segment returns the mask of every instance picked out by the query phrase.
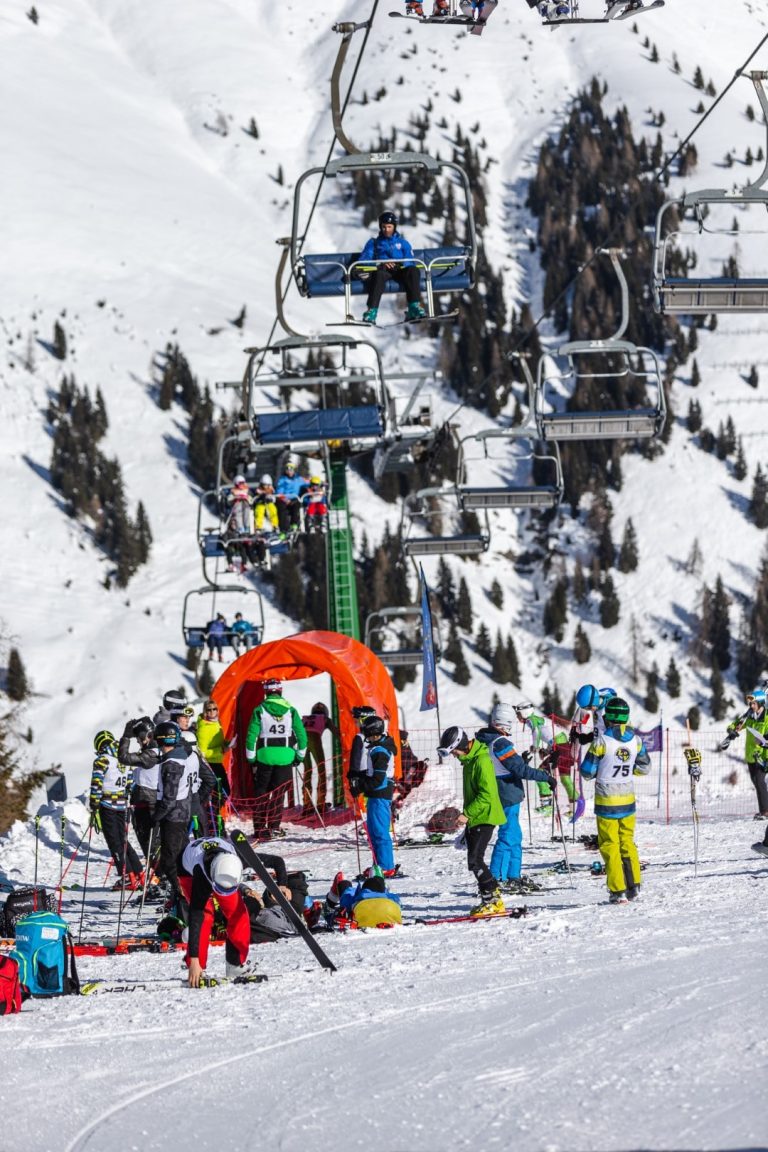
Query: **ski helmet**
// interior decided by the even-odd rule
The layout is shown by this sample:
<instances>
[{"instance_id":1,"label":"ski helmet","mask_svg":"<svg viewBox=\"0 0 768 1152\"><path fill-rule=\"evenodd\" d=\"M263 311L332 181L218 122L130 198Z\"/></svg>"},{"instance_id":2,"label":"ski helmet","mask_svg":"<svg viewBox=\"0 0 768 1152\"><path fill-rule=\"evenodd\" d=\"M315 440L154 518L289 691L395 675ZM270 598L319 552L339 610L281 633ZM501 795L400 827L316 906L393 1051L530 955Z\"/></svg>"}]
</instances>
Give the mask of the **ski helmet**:
<instances>
[{"instance_id":1,"label":"ski helmet","mask_svg":"<svg viewBox=\"0 0 768 1152\"><path fill-rule=\"evenodd\" d=\"M603 687L598 690L600 698L599 705L600 708L604 709L609 701L617 696L617 693L615 689L611 687Z\"/></svg>"},{"instance_id":2,"label":"ski helmet","mask_svg":"<svg viewBox=\"0 0 768 1152\"><path fill-rule=\"evenodd\" d=\"M353 716L360 726L366 716L375 715L375 709L369 705L361 705L359 706L354 706L351 710Z\"/></svg>"},{"instance_id":3,"label":"ski helmet","mask_svg":"<svg viewBox=\"0 0 768 1152\"><path fill-rule=\"evenodd\" d=\"M766 694L764 689L760 688L756 688L751 693L747 694L746 700L754 699L758 704L763 705L766 703Z\"/></svg>"},{"instance_id":4,"label":"ski helmet","mask_svg":"<svg viewBox=\"0 0 768 1152\"><path fill-rule=\"evenodd\" d=\"M171 748L176 746L181 743L182 739L180 727L174 722L169 720L161 723L156 726L154 730L154 736L157 743L162 747Z\"/></svg>"},{"instance_id":5,"label":"ski helmet","mask_svg":"<svg viewBox=\"0 0 768 1152\"><path fill-rule=\"evenodd\" d=\"M100 753L110 746L114 747L116 744L116 738L109 730L102 730L96 734L93 744L96 752Z\"/></svg>"},{"instance_id":6,"label":"ski helmet","mask_svg":"<svg viewBox=\"0 0 768 1152\"><path fill-rule=\"evenodd\" d=\"M282 682L274 678L270 678L262 681L262 689L265 695L282 695Z\"/></svg>"},{"instance_id":7,"label":"ski helmet","mask_svg":"<svg viewBox=\"0 0 768 1152\"><path fill-rule=\"evenodd\" d=\"M213 859L209 868L209 875L215 891L221 894L227 894L233 892L238 886L242 878L243 866L238 856L232 852L220 851Z\"/></svg>"},{"instance_id":8,"label":"ski helmet","mask_svg":"<svg viewBox=\"0 0 768 1152\"><path fill-rule=\"evenodd\" d=\"M389 209L381 213L378 219L378 222L380 227L386 224L392 224L396 229L398 224L398 219L395 213Z\"/></svg>"},{"instance_id":9,"label":"ski helmet","mask_svg":"<svg viewBox=\"0 0 768 1152\"><path fill-rule=\"evenodd\" d=\"M183 691L178 689L166 692L163 697L163 708L170 713L182 711L187 702L186 697Z\"/></svg>"},{"instance_id":10,"label":"ski helmet","mask_svg":"<svg viewBox=\"0 0 768 1152\"><path fill-rule=\"evenodd\" d=\"M492 710L490 718L490 724L494 727L505 729L510 729L515 719L515 710L512 705L505 703L497 703Z\"/></svg>"},{"instance_id":11,"label":"ski helmet","mask_svg":"<svg viewBox=\"0 0 768 1152\"><path fill-rule=\"evenodd\" d=\"M329 711L328 707L325 703L319 702L312 706L311 713L316 714L323 714L328 717Z\"/></svg>"},{"instance_id":12,"label":"ski helmet","mask_svg":"<svg viewBox=\"0 0 768 1152\"><path fill-rule=\"evenodd\" d=\"M246 483L246 478L242 473L238 473L234 478L234 484L238 485Z\"/></svg>"},{"instance_id":13,"label":"ski helmet","mask_svg":"<svg viewBox=\"0 0 768 1152\"><path fill-rule=\"evenodd\" d=\"M614 695L608 702L605 707L604 716L605 720L608 725L624 725L628 723L630 712L628 703L623 699Z\"/></svg>"},{"instance_id":14,"label":"ski helmet","mask_svg":"<svg viewBox=\"0 0 768 1152\"><path fill-rule=\"evenodd\" d=\"M534 710L533 705L527 701L514 706L514 709L519 719L525 720L533 714Z\"/></svg>"},{"instance_id":15,"label":"ski helmet","mask_svg":"<svg viewBox=\"0 0 768 1152\"><path fill-rule=\"evenodd\" d=\"M310 483L314 486L319 486L323 484L322 478L318 476L311 476L310 479Z\"/></svg>"},{"instance_id":16,"label":"ski helmet","mask_svg":"<svg viewBox=\"0 0 768 1152\"><path fill-rule=\"evenodd\" d=\"M361 726L362 734L367 738L376 738L384 735L386 730L385 721L373 712L362 719Z\"/></svg>"},{"instance_id":17,"label":"ski helmet","mask_svg":"<svg viewBox=\"0 0 768 1152\"><path fill-rule=\"evenodd\" d=\"M578 689L576 693L576 703L579 708L596 708L600 706L601 700L601 695L597 688L591 684L585 684Z\"/></svg>"},{"instance_id":18,"label":"ski helmet","mask_svg":"<svg viewBox=\"0 0 768 1152\"><path fill-rule=\"evenodd\" d=\"M155 726L149 716L144 716L134 721L132 731L133 736L138 740L142 741L153 734Z\"/></svg>"},{"instance_id":19,"label":"ski helmet","mask_svg":"<svg viewBox=\"0 0 768 1152\"><path fill-rule=\"evenodd\" d=\"M260 479L260 484L266 486L273 486L273 477L269 474L263 474Z\"/></svg>"},{"instance_id":20,"label":"ski helmet","mask_svg":"<svg viewBox=\"0 0 768 1152\"><path fill-rule=\"evenodd\" d=\"M470 743L470 739L465 730L457 726L451 726L443 732L437 750L438 756L447 756L451 754L463 754L468 751Z\"/></svg>"}]
</instances>

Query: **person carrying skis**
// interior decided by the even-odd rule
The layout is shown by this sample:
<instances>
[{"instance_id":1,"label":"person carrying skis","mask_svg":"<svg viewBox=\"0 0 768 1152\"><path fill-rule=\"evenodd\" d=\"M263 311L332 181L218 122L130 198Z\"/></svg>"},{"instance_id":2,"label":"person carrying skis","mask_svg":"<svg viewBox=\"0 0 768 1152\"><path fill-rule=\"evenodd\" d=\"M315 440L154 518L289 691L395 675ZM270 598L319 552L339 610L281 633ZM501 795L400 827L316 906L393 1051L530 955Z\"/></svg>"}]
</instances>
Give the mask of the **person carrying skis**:
<instances>
[{"instance_id":1,"label":"person carrying skis","mask_svg":"<svg viewBox=\"0 0 768 1152\"><path fill-rule=\"evenodd\" d=\"M217 981L208 979L205 971L214 917L214 898L226 922L225 971L227 978L243 982L256 975L247 964L250 941L250 922L247 907L238 889L244 868L232 842L219 837L194 839L182 849L177 860L178 882L189 908L188 919L189 932L185 960L188 970L188 983L191 988L204 987Z\"/></svg>"},{"instance_id":2,"label":"person carrying skis","mask_svg":"<svg viewBox=\"0 0 768 1152\"><path fill-rule=\"evenodd\" d=\"M584 779L595 779L595 810L599 850L605 864L606 879L612 905L639 898L641 881L640 861L634 839L636 805L633 781L634 775L646 775L650 768L650 758L642 740L629 725L629 704L616 695L606 705L604 713L605 731L596 737L589 749L581 768Z\"/></svg>"},{"instance_id":3,"label":"person carrying skis","mask_svg":"<svg viewBox=\"0 0 768 1152\"><path fill-rule=\"evenodd\" d=\"M397 874L394 856L391 829L391 808L394 789L394 767L397 747L391 737L386 734L386 722L374 713L368 713L360 721L362 741L353 747L354 760L351 756L348 777L351 794L355 797L362 795L366 796L366 823L374 864L380 868L384 877L391 878Z\"/></svg>"},{"instance_id":4,"label":"person carrying skis","mask_svg":"<svg viewBox=\"0 0 768 1152\"><path fill-rule=\"evenodd\" d=\"M133 781L132 769L121 764L118 757L117 742L112 732L102 730L96 734L93 744L96 756L93 762L89 801L93 821L98 831L103 833L116 868L117 879L114 889L129 887L133 890L143 882L143 873L140 859L128 840L129 815L128 800Z\"/></svg>"},{"instance_id":5,"label":"person carrying skis","mask_svg":"<svg viewBox=\"0 0 768 1152\"><path fill-rule=\"evenodd\" d=\"M378 220L379 234L368 239L359 258L358 265L364 265L368 262L377 261L376 266L369 269L362 267L357 275L368 283L367 307L362 319L366 323L375 324L381 299L388 281L395 280L405 293L408 306L406 316L410 321L425 317L426 313L420 302L419 269L414 263L411 245L397 230L398 220L394 212L388 210L381 213Z\"/></svg>"},{"instance_id":6,"label":"person carrying skis","mask_svg":"<svg viewBox=\"0 0 768 1152\"><path fill-rule=\"evenodd\" d=\"M549 773L529 766L524 757L518 754L510 737L516 711L511 704L497 703L492 709L489 725L476 732L476 739L486 745L492 757L499 796L507 822L500 827L490 862L490 869L503 893L518 894L539 890L541 886L527 878L522 879L522 831L519 818L520 805L525 795L522 783L524 779L544 782L553 787L556 781Z\"/></svg>"},{"instance_id":7,"label":"person carrying skis","mask_svg":"<svg viewBox=\"0 0 768 1152\"><path fill-rule=\"evenodd\" d=\"M744 757L757 798L758 811L754 818L758 820L768 818L768 783L766 777L768 766L768 749L760 743L760 738L768 739L768 712L766 708L766 694L764 689L756 688L746 696L747 711L735 719L727 727L729 742L745 730L745 742Z\"/></svg>"},{"instance_id":8,"label":"person carrying skis","mask_svg":"<svg viewBox=\"0 0 768 1152\"><path fill-rule=\"evenodd\" d=\"M443 732L437 752L441 759L452 754L460 761L463 771L463 811L457 821L457 827L466 829L468 869L474 874L478 884L480 902L469 911L471 916L480 916L504 913L505 906L495 877L484 861L484 857L495 827L502 827L507 820L499 795L493 761L488 747L481 741L468 735L464 729L452 725Z\"/></svg>"},{"instance_id":9,"label":"person carrying skis","mask_svg":"<svg viewBox=\"0 0 768 1152\"><path fill-rule=\"evenodd\" d=\"M282 812L286 795L291 787L293 765L302 763L307 749L307 735L300 715L294 706L282 698L282 685L279 680L270 678L262 681L263 699L253 711L247 732L245 755L254 772L256 804L253 815L254 834L261 839L277 838L285 834L281 828Z\"/></svg>"}]
</instances>

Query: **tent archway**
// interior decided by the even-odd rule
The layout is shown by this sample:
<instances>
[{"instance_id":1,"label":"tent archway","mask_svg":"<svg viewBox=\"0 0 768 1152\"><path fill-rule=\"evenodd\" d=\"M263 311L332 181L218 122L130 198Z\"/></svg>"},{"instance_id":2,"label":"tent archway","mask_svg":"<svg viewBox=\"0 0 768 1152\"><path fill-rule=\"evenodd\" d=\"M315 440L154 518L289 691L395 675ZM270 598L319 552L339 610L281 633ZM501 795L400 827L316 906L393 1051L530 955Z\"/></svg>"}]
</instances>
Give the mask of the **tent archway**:
<instances>
[{"instance_id":1,"label":"tent archway","mask_svg":"<svg viewBox=\"0 0 768 1152\"><path fill-rule=\"evenodd\" d=\"M386 668L370 649L355 639L330 631L315 630L296 634L261 645L237 658L217 681L211 696L218 706L221 725L228 737L235 732L238 738L229 767L233 798L252 796L252 772L245 758L245 739L252 710L262 699L261 680L273 676L284 681L301 680L326 672L333 679L337 697L343 763L347 764L353 739L358 730L351 709L369 703L388 723L390 731L397 732L398 716L395 690ZM400 776L399 745L395 775Z\"/></svg>"}]
</instances>

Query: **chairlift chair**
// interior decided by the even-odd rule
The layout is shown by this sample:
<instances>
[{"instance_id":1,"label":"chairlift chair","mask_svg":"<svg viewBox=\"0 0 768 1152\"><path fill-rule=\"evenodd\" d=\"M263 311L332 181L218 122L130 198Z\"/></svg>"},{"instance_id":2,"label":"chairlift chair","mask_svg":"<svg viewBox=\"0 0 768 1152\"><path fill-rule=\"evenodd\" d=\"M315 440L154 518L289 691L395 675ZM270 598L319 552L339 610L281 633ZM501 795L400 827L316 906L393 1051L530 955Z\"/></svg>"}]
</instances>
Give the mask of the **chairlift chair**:
<instances>
[{"instance_id":1,"label":"chairlift chair","mask_svg":"<svg viewBox=\"0 0 768 1152\"><path fill-rule=\"evenodd\" d=\"M745 229L734 230L732 224L721 222L720 218L738 208L768 207L768 157L757 180L738 190L710 189L689 193L663 204L657 215L652 281L654 308L659 313L699 315L714 313L751 313L768 311L768 276L723 275L711 277L675 274L675 265L691 259L690 253L681 253L681 236L687 240L705 233L716 236L745 236ZM741 74L749 77L754 85L768 131L768 100L762 81L768 78L768 72L755 71ZM765 237L768 233L765 224L755 231ZM695 227L682 230L687 222Z\"/></svg>"},{"instance_id":2,"label":"chairlift chair","mask_svg":"<svg viewBox=\"0 0 768 1152\"><path fill-rule=\"evenodd\" d=\"M386 666L391 668L416 666L423 662L423 647L421 641L421 628L422 614L420 606L383 608L369 614L366 619L364 634L364 643L378 658ZM405 638L417 640L406 647L387 647L388 639L401 644L405 633L413 633ZM403 629L396 628L398 623L404 625Z\"/></svg>"},{"instance_id":3,"label":"chairlift chair","mask_svg":"<svg viewBox=\"0 0 768 1152\"><path fill-rule=\"evenodd\" d=\"M264 631L264 614L261 594L255 588L235 585L213 587L208 585L188 591L183 600L182 629L185 644L188 649L202 649L206 643L205 636L207 624L220 612L226 616L228 625L232 623L235 612L239 611L255 627L251 637L251 648L262 643ZM231 645L231 638L225 642Z\"/></svg>"},{"instance_id":4,"label":"chairlift chair","mask_svg":"<svg viewBox=\"0 0 768 1152\"><path fill-rule=\"evenodd\" d=\"M621 285L622 309L620 326L614 336L606 339L569 341L554 349L555 368L548 370L549 355L539 361L534 402L535 422L542 437L549 442L566 441L657 437L661 432L666 418L666 405L659 361L654 351L621 338L628 324L628 286L619 262L620 251L613 249L604 251L610 258ZM604 381L605 393L609 392L611 383L629 383L650 391L655 403L649 406L626 408L607 407L595 411L556 409L553 394L556 388L568 391L577 400L580 387L593 380ZM568 363L564 371L556 364L564 360Z\"/></svg>"},{"instance_id":5,"label":"chairlift chair","mask_svg":"<svg viewBox=\"0 0 768 1152\"><path fill-rule=\"evenodd\" d=\"M490 542L490 531L486 512L485 517L485 530L478 533L457 533L434 535L415 535L414 531L418 521L430 521L451 513L445 506L445 501L450 501L458 512L461 508L458 489L454 486L449 488L425 488L409 495L403 502L403 540L402 545L405 555L412 558L448 554L463 556L476 556L488 550Z\"/></svg>"}]
</instances>

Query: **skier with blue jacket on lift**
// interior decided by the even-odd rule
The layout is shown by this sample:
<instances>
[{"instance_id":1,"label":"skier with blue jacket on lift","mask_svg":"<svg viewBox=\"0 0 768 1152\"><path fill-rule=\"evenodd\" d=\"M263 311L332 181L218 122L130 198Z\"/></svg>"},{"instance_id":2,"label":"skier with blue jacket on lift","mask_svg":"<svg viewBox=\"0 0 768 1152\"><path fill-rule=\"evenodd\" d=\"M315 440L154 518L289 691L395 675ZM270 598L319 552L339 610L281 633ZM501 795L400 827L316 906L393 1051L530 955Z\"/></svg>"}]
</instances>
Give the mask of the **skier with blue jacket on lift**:
<instances>
[{"instance_id":1,"label":"skier with blue jacket on lift","mask_svg":"<svg viewBox=\"0 0 768 1152\"><path fill-rule=\"evenodd\" d=\"M419 270L413 261L413 250L408 240L397 231L398 219L393 211L383 211L379 217L379 234L367 240L357 263L362 266L368 261L377 261L375 268L367 269L361 266L359 276L368 284L367 307L362 319L366 323L375 324L381 297L389 280L395 280L405 292L408 305L406 319L417 320L427 315L419 300Z\"/></svg>"}]
</instances>

